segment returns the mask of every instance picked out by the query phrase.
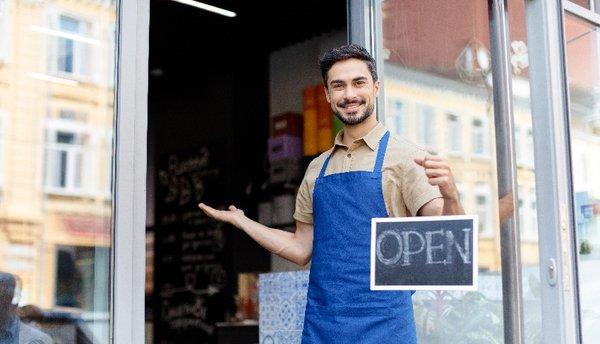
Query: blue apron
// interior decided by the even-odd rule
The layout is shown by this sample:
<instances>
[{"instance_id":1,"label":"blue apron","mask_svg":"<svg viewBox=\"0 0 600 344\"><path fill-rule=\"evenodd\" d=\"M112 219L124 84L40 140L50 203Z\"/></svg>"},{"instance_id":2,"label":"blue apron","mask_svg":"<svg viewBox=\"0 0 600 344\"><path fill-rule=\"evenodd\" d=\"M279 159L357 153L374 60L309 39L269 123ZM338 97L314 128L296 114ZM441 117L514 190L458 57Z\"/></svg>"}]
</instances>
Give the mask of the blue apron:
<instances>
[{"instance_id":1,"label":"blue apron","mask_svg":"<svg viewBox=\"0 0 600 344\"><path fill-rule=\"evenodd\" d=\"M324 175L331 156L326 159L316 180L313 195L314 231L313 249L304 325L302 339L302 344L329 343L338 343L409 344L416 343L416 335L412 305L411 291L370 291L370 243L371 219L375 217L388 217L382 190L382 168L389 137L389 131L381 139L373 172L367 171L356 171Z\"/></svg>"}]
</instances>

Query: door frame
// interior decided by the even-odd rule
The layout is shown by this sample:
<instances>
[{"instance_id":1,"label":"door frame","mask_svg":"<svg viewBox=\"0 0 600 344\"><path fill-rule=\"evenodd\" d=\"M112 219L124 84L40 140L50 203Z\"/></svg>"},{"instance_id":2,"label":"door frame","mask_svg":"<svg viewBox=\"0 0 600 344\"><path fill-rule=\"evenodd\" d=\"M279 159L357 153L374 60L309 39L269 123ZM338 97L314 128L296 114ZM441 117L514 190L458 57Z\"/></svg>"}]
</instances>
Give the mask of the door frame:
<instances>
[{"instance_id":1,"label":"door frame","mask_svg":"<svg viewBox=\"0 0 600 344\"><path fill-rule=\"evenodd\" d=\"M115 110L113 152L113 215L112 248L111 252L110 343L121 344L143 344L145 339L145 233L147 137L147 107L150 0L121 0L118 5L116 48L117 52L115 86Z\"/></svg>"}]
</instances>

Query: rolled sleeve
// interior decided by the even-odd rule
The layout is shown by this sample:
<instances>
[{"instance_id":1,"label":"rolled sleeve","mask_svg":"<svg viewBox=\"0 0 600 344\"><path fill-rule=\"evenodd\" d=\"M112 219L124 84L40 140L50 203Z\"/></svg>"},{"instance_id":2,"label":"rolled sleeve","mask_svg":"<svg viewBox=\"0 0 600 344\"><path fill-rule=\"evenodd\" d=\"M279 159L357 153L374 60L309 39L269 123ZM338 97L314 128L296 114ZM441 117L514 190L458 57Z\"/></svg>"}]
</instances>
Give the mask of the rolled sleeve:
<instances>
[{"instance_id":1,"label":"rolled sleeve","mask_svg":"<svg viewBox=\"0 0 600 344\"><path fill-rule=\"evenodd\" d=\"M403 169L404 173L402 180L402 193L404 202L412 216L416 216L419 209L431 200L442 197L438 187L430 185L427 177L423 168L412 161Z\"/></svg>"},{"instance_id":2,"label":"rolled sleeve","mask_svg":"<svg viewBox=\"0 0 600 344\"><path fill-rule=\"evenodd\" d=\"M311 224L313 223L313 212L312 195L312 191L308 181L305 176L299 188L296 196L295 211L293 216L295 220Z\"/></svg>"}]
</instances>

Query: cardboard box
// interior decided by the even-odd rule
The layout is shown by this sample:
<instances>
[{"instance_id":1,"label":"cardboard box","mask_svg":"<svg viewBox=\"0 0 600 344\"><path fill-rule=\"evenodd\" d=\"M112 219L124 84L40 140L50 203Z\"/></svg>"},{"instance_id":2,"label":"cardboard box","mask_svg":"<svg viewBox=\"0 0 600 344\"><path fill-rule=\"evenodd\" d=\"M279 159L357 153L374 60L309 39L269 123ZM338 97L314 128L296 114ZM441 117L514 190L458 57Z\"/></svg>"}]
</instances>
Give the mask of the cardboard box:
<instances>
[{"instance_id":1,"label":"cardboard box","mask_svg":"<svg viewBox=\"0 0 600 344\"><path fill-rule=\"evenodd\" d=\"M283 135L283 136L268 138L268 153L269 161L271 162L288 158L302 158L302 138L288 135Z\"/></svg>"},{"instance_id":2,"label":"cardboard box","mask_svg":"<svg viewBox=\"0 0 600 344\"><path fill-rule=\"evenodd\" d=\"M275 116L271 118L272 133L272 137L276 137L280 136L287 135L298 137L302 137L303 133L302 129L303 123L302 115L297 113L290 112L288 113L283 113Z\"/></svg>"}]
</instances>

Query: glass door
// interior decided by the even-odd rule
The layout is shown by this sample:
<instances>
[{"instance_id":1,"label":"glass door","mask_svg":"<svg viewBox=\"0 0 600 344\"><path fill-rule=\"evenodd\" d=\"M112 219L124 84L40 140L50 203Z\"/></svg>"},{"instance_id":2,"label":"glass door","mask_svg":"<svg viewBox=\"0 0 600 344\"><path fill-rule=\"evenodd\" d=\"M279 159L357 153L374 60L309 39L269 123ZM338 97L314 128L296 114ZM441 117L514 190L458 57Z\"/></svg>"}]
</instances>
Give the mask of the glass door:
<instances>
[{"instance_id":1,"label":"glass door","mask_svg":"<svg viewBox=\"0 0 600 344\"><path fill-rule=\"evenodd\" d=\"M600 161L596 160L600 153L600 25L597 15L581 16L574 11L565 11L564 17L566 52L567 77L569 93L569 113L568 117L569 131L569 140L572 174L572 194L574 207L575 223L576 250L579 294L579 313L581 332L582 343L595 343L600 336L600 283L598 276L600 269L600 181L597 176L600 169ZM579 12L584 14L589 12Z\"/></svg>"},{"instance_id":2,"label":"glass door","mask_svg":"<svg viewBox=\"0 0 600 344\"><path fill-rule=\"evenodd\" d=\"M114 202L112 166L114 162L115 84L117 5L115 1L57 2L25 2L10 0L0 0L0 310L0 342L39 343L110 343L111 252L113 248L113 214Z\"/></svg>"},{"instance_id":3,"label":"glass door","mask_svg":"<svg viewBox=\"0 0 600 344\"><path fill-rule=\"evenodd\" d=\"M466 213L479 215L479 289L474 292L417 292L413 298L419 339L425 343L493 343L514 342L541 343L541 302L536 207L536 187L528 80L524 3L515 4L510 10L518 25L509 32L507 13L493 11L493 5L502 2L460 1L449 2L384 0L371 2L372 12L370 16L361 16L354 1L350 1L350 40L368 46L375 53L383 87L378 104L378 116L392 132L423 147L432 153L447 157L453 169ZM508 60L499 59L504 49L511 49ZM362 36L357 31L364 27L369 34ZM505 35L503 42L498 39L501 34ZM519 87L510 88L511 82Z\"/></svg>"}]
</instances>

